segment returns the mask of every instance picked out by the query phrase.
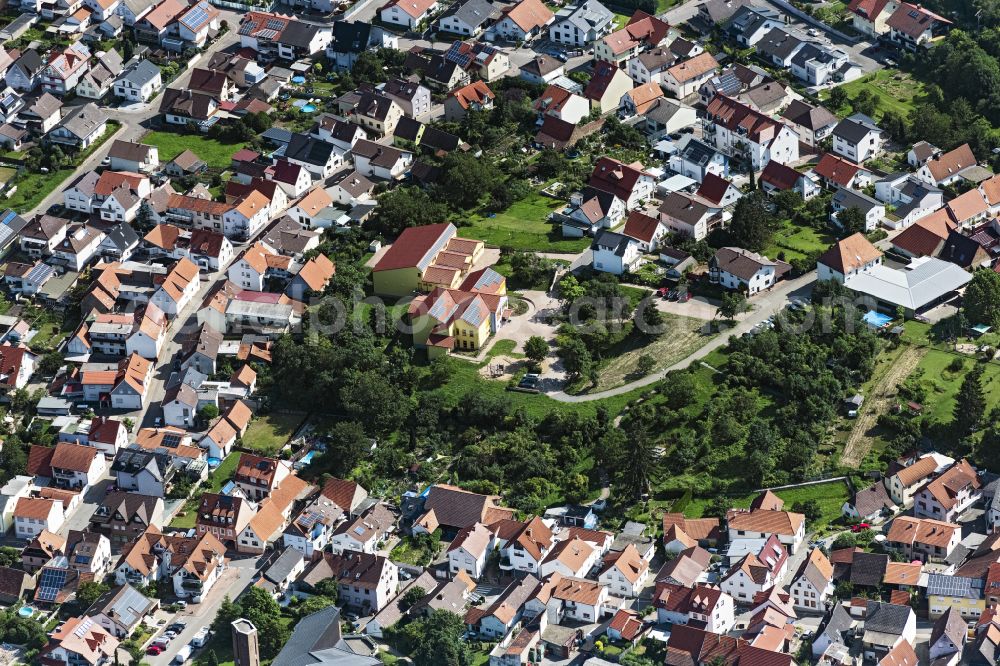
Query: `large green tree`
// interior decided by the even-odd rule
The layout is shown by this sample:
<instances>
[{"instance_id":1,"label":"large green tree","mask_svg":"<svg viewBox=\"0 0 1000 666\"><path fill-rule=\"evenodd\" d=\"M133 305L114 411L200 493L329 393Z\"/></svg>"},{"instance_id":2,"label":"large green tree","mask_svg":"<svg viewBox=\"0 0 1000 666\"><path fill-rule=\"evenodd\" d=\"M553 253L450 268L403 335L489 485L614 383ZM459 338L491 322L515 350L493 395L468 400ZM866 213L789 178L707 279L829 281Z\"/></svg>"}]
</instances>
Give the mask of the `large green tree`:
<instances>
[{"instance_id":1,"label":"large green tree","mask_svg":"<svg viewBox=\"0 0 1000 666\"><path fill-rule=\"evenodd\" d=\"M964 437L979 429L982 425L986 409L986 399L982 383L984 368L982 364L978 363L966 374L956 398L956 402L953 413L953 427L956 435Z\"/></svg>"},{"instance_id":2,"label":"large green tree","mask_svg":"<svg viewBox=\"0 0 1000 666\"><path fill-rule=\"evenodd\" d=\"M428 617L415 620L405 627L405 637L411 649L411 655L415 666L469 666L472 661L468 642L461 639L465 626L460 616L445 610L436 610Z\"/></svg>"},{"instance_id":3,"label":"large green tree","mask_svg":"<svg viewBox=\"0 0 1000 666\"><path fill-rule=\"evenodd\" d=\"M990 270L981 270L975 272L964 293L963 304L967 320L971 324L985 324L996 328L1000 327L1000 274Z\"/></svg>"},{"instance_id":4,"label":"large green tree","mask_svg":"<svg viewBox=\"0 0 1000 666\"><path fill-rule=\"evenodd\" d=\"M728 230L731 242L737 246L757 252L762 251L768 244L774 231L776 222L768 209L765 195L758 190L740 198L737 204Z\"/></svg>"}]
</instances>

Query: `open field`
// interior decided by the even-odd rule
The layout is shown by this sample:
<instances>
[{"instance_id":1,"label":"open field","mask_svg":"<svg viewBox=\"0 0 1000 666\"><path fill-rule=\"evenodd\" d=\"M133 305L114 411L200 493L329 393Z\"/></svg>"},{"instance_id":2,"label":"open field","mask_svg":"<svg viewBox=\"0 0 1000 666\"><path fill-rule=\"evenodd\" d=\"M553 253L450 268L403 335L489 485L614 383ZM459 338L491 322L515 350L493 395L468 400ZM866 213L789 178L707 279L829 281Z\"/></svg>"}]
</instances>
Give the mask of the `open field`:
<instances>
[{"instance_id":1,"label":"open field","mask_svg":"<svg viewBox=\"0 0 1000 666\"><path fill-rule=\"evenodd\" d=\"M647 354L657 362L652 372L656 372L670 366L686 357L708 342L710 338L702 334L701 329L705 324L703 320L664 313L666 328L665 332L651 340L635 332L613 348L600 368L597 387L590 387L587 381L587 392L602 391L616 387L642 377L638 373L639 358Z\"/></svg>"},{"instance_id":2,"label":"open field","mask_svg":"<svg viewBox=\"0 0 1000 666\"><path fill-rule=\"evenodd\" d=\"M841 86L853 100L861 90L867 89L875 95L878 101L878 109L875 115L876 121L887 111L893 111L905 117L914 109L919 97L923 94L924 88L922 83L912 78L909 74L893 69L884 69L862 77ZM820 97L824 100L829 99L829 91L824 91ZM832 109L835 113L842 110Z\"/></svg>"},{"instance_id":3,"label":"open field","mask_svg":"<svg viewBox=\"0 0 1000 666\"><path fill-rule=\"evenodd\" d=\"M189 149L205 162L209 167L224 168L230 166L232 154L244 147L244 143L226 144L202 135L192 134L182 134L173 132L151 131L142 138L143 143L156 146L159 151L161 161L165 163L171 160L184 150Z\"/></svg>"},{"instance_id":4,"label":"open field","mask_svg":"<svg viewBox=\"0 0 1000 666\"><path fill-rule=\"evenodd\" d=\"M926 397L923 403L926 415L935 423L946 424L952 420L956 397L964 377L976 361L972 358L961 354L931 349L923 358L914 373L919 375L919 384L926 389ZM987 404L987 413L1000 403L1000 364L991 362L985 365L982 382ZM964 369L956 372L948 368L957 357L964 360Z\"/></svg>"},{"instance_id":5,"label":"open field","mask_svg":"<svg viewBox=\"0 0 1000 666\"><path fill-rule=\"evenodd\" d=\"M275 412L267 415L254 418L242 439L242 444L246 448L269 455L275 454L285 445L305 419L305 413L279 413Z\"/></svg>"},{"instance_id":6,"label":"open field","mask_svg":"<svg viewBox=\"0 0 1000 666\"><path fill-rule=\"evenodd\" d=\"M590 240L586 238L574 239L564 239L559 228L548 221L548 215L564 207L565 203L536 192L513 204L506 210L490 218L476 214L470 215L467 219L469 225L460 227L459 234L465 237L482 240L491 245L521 250L529 250L553 252L580 252L589 246Z\"/></svg>"}]
</instances>

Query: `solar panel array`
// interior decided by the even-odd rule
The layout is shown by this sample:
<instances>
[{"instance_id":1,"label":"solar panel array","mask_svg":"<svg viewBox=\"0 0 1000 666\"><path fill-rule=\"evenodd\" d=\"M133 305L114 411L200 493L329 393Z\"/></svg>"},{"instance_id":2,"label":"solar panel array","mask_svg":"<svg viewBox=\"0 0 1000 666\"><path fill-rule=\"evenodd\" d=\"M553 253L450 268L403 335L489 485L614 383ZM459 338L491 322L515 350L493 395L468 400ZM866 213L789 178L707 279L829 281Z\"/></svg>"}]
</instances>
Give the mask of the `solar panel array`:
<instances>
[{"instance_id":1,"label":"solar panel array","mask_svg":"<svg viewBox=\"0 0 1000 666\"><path fill-rule=\"evenodd\" d=\"M50 266L43 263L39 263L30 270L25 277L25 280L32 283L40 283L44 276L54 274L54 269Z\"/></svg>"},{"instance_id":2,"label":"solar panel array","mask_svg":"<svg viewBox=\"0 0 1000 666\"><path fill-rule=\"evenodd\" d=\"M56 600L58 593L64 586L66 582L68 571L65 569L58 569L48 568L43 570L40 579L35 596L38 600L51 602Z\"/></svg>"},{"instance_id":3,"label":"solar panel array","mask_svg":"<svg viewBox=\"0 0 1000 666\"><path fill-rule=\"evenodd\" d=\"M181 438L178 434L166 434L163 439L163 446L170 448L176 448L180 444Z\"/></svg>"},{"instance_id":4,"label":"solar panel array","mask_svg":"<svg viewBox=\"0 0 1000 666\"><path fill-rule=\"evenodd\" d=\"M199 2L198 4L193 6L193 7L184 18L184 22L189 26L193 28L200 27L208 18L208 11L205 3Z\"/></svg>"},{"instance_id":5,"label":"solar panel array","mask_svg":"<svg viewBox=\"0 0 1000 666\"><path fill-rule=\"evenodd\" d=\"M445 55L445 59L455 63L463 68L467 67L474 55L468 52L462 52L466 45L462 42L455 42L449 49Z\"/></svg>"}]
</instances>

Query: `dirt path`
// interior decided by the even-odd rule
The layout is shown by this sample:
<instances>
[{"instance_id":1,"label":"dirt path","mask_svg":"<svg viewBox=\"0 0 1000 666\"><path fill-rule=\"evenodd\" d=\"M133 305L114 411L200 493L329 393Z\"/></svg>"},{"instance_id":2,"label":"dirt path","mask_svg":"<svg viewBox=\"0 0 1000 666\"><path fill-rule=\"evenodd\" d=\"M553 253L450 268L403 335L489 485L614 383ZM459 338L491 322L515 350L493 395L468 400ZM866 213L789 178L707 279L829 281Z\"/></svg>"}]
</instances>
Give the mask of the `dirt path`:
<instances>
[{"instance_id":1,"label":"dirt path","mask_svg":"<svg viewBox=\"0 0 1000 666\"><path fill-rule=\"evenodd\" d=\"M846 442L841 461L844 466L857 468L871 448L872 440L867 434L875 427L878 417L890 409L898 385L904 381L918 365L927 350L914 347L906 347L886 373L872 389L859 412L853 428Z\"/></svg>"}]
</instances>

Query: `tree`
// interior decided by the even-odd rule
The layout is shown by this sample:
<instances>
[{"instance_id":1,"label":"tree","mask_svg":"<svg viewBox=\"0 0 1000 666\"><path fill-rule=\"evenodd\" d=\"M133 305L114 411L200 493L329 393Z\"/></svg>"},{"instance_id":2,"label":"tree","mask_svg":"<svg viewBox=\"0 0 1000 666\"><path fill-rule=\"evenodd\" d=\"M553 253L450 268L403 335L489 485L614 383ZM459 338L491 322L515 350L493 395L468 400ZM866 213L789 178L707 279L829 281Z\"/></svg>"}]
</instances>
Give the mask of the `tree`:
<instances>
[{"instance_id":1,"label":"tree","mask_svg":"<svg viewBox=\"0 0 1000 666\"><path fill-rule=\"evenodd\" d=\"M975 272L964 293L963 306L967 320L972 324L983 324L996 328L1000 327L1000 274L993 271L981 270Z\"/></svg>"},{"instance_id":2,"label":"tree","mask_svg":"<svg viewBox=\"0 0 1000 666\"><path fill-rule=\"evenodd\" d=\"M721 302L718 308L718 314L728 320L733 320L739 314L746 311L748 307L747 299L742 293L736 292L727 292L722 295Z\"/></svg>"},{"instance_id":3,"label":"tree","mask_svg":"<svg viewBox=\"0 0 1000 666\"><path fill-rule=\"evenodd\" d=\"M106 584L92 581L88 581L79 585L76 595L76 601L80 609L86 609L93 605L99 597L111 588Z\"/></svg>"},{"instance_id":4,"label":"tree","mask_svg":"<svg viewBox=\"0 0 1000 666\"><path fill-rule=\"evenodd\" d=\"M468 209L477 205L485 193L491 192L498 188L508 187L501 174L492 161L477 158L473 154L456 151L448 155L443 166L443 171L435 191L437 197L447 202L455 209Z\"/></svg>"},{"instance_id":5,"label":"tree","mask_svg":"<svg viewBox=\"0 0 1000 666\"><path fill-rule=\"evenodd\" d=\"M471 662L469 643L462 639L465 627L461 617L451 612L443 610L436 610L428 617L416 620L407 625L404 630L406 640L410 647L410 653L415 666L469 666Z\"/></svg>"},{"instance_id":6,"label":"tree","mask_svg":"<svg viewBox=\"0 0 1000 666\"><path fill-rule=\"evenodd\" d=\"M757 252L761 251L768 243L774 231L775 222L768 210L765 195L757 190L739 199L737 204L728 230L731 241L737 246Z\"/></svg>"},{"instance_id":7,"label":"tree","mask_svg":"<svg viewBox=\"0 0 1000 666\"><path fill-rule=\"evenodd\" d=\"M308 616L312 614L323 610L336 604L336 600L325 596L315 595L310 597L298 605L295 609L296 614L300 619Z\"/></svg>"},{"instance_id":8,"label":"tree","mask_svg":"<svg viewBox=\"0 0 1000 666\"><path fill-rule=\"evenodd\" d=\"M642 354L637 361L637 372L643 376L650 374L656 366L656 361L654 357L648 354Z\"/></svg>"},{"instance_id":9,"label":"tree","mask_svg":"<svg viewBox=\"0 0 1000 666\"><path fill-rule=\"evenodd\" d=\"M845 233L851 234L864 232L866 228L866 222L864 213L858 207L851 207L837 213L837 221Z\"/></svg>"},{"instance_id":10,"label":"tree","mask_svg":"<svg viewBox=\"0 0 1000 666\"><path fill-rule=\"evenodd\" d=\"M316 594L332 600L335 603L339 595L339 589L336 579L332 578L327 578L316 583L313 587Z\"/></svg>"},{"instance_id":11,"label":"tree","mask_svg":"<svg viewBox=\"0 0 1000 666\"><path fill-rule=\"evenodd\" d=\"M841 87L835 87L830 90L829 105L833 111L835 111L842 107L849 101L849 97L845 89Z\"/></svg>"},{"instance_id":12,"label":"tree","mask_svg":"<svg viewBox=\"0 0 1000 666\"><path fill-rule=\"evenodd\" d=\"M54 375L62 365L64 361L63 355L59 352L54 350L45 354L39 363L38 370L44 375Z\"/></svg>"},{"instance_id":13,"label":"tree","mask_svg":"<svg viewBox=\"0 0 1000 666\"><path fill-rule=\"evenodd\" d=\"M398 236L405 228L440 223L448 217L448 208L442 201L432 198L422 189L415 187L400 187L392 190L380 196L370 226L377 232L389 237Z\"/></svg>"},{"instance_id":14,"label":"tree","mask_svg":"<svg viewBox=\"0 0 1000 666\"><path fill-rule=\"evenodd\" d=\"M203 422L207 423L218 417L220 413L218 406L214 404L206 404L198 410L198 415Z\"/></svg>"},{"instance_id":15,"label":"tree","mask_svg":"<svg viewBox=\"0 0 1000 666\"><path fill-rule=\"evenodd\" d=\"M536 363L540 363L547 357L549 350L549 346L546 340L540 336L531 336L525 343L525 354L528 359Z\"/></svg>"},{"instance_id":16,"label":"tree","mask_svg":"<svg viewBox=\"0 0 1000 666\"><path fill-rule=\"evenodd\" d=\"M966 375L956 397L956 402L953 413L953 429L958 436L963 437L981 429L986 408L986 400L982 382L984 368L981 363L977 363Z\"/></svg>"},{"instance_id":17,"label":"tree","mask_svg":"<svg viewBox=\"0 0 1000 666\"><path fill-rule=\"evenodd\" d=\"M400 608L405 612L411 608L420 601L427 595L427 591L422 587L413 584L402 596L400 602Z\"/></svg>"},{"instance_id":18,"label":"tree","mask_svg":"<svg viewBox=\"0 0 1000 666\"><path fill-rule=\"evenodd\" d=\"M868 116L872 116L876 113L878 106L879 99L873 92L864 87L853 99L851 104L854 111Z\"/></svg>"},{"instance_id":19,"label":"tree","mask_svg":"<svg viewBox=\"0 0 1000 666\"><path fill-rule=\"evenodd\" d=\"M210 649L205 657L205 666L219 666L218 658L214 649ZM138 661L133 662L138 664Z\"/></svg>"},{"instance_id":20,"label":"tree","mask_svg":"<svg viewBox=\"0 0 1000 666\"><path fill-rule=\"evenodd\" d=\"M558 281L559 292L564 303L567 307L586 294L586 290L579 282L576 277L568 273Z\"/></svg>"},{"instance_id":21,"label":"tree","mask_svg":"<svg viewBox=\"0 0 1000 666\"><path fill-rule=\"evenodd\" d=\"M796 502L792 505L792 511L803 514L809 523L813 523L819 520L822 516L822 509L818 500L814 499L807 500Z\"/></svg>"},{"instance_id":22,"label":"tree","mask_svg":"<svg viewBox=\"0 0 1000 666\"><path fill-rule=\"evenodd\" d=\"M321 469L329 470L338 476L348 477L364 456L370 451L371 442L362 425L353 421L345 421L334 424L330 431L329 442L327 450L317 462Z\"/></svg>"}]
</instances>

